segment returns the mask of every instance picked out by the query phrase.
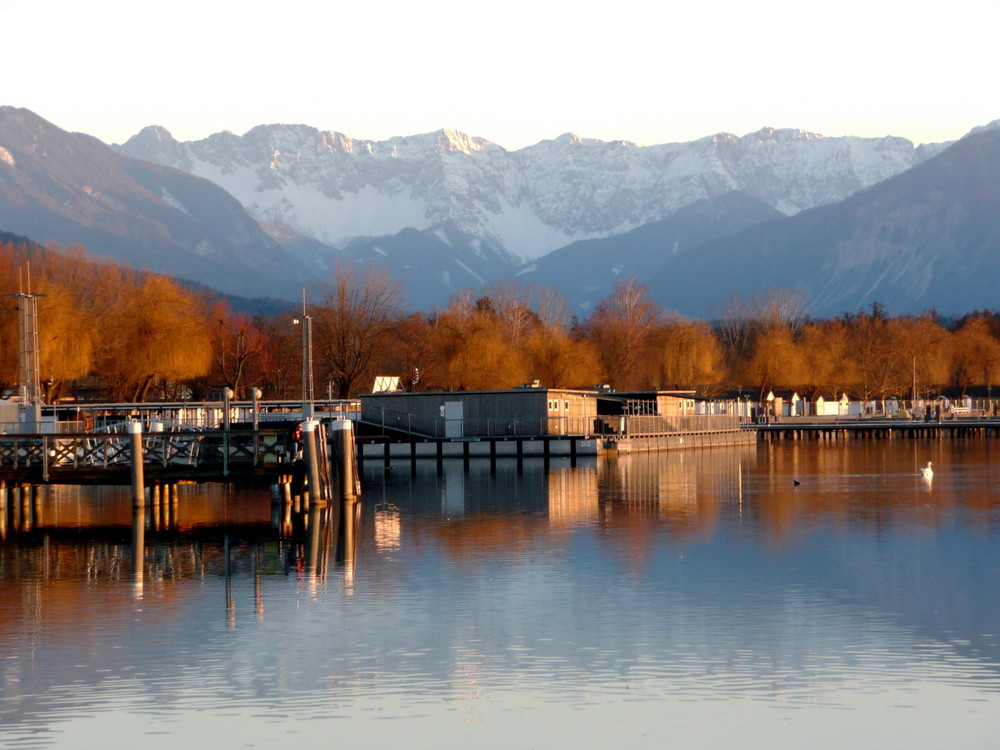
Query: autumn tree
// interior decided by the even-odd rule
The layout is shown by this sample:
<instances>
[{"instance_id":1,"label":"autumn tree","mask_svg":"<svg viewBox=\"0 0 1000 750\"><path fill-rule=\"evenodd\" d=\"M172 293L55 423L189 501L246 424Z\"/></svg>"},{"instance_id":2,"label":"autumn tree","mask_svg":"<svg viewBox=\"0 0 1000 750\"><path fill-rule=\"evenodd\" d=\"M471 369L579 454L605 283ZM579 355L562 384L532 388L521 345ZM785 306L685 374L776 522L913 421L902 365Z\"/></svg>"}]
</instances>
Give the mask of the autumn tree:
<instances>
[{"instance_id":1,"label":"autumn tree","mask_svg":"<svg viewBox=\"0 0 1000 750\"><path fill-rule=\"evenodd\" d=\"M539 323L539 318L532 306L532 290L530 286L521 287L516 281L494 283L479 299L489 303L506 335L513 344L522 344Z\"/></svg>"},{"instance_id":2,"label":"autumn tree","mask_svg":"<svg viewBox=\"0 0 1000 750\"><path fill-rule=\"evenodd\" d=\"M39 300L38 311L39 317L45 323L39 326L39 372L49 385L46 389L47 400L54 400L62 390L63 383L87 376L93 370L96 333L100 323L92 318L77 302L72 291L64 287L48 286L46 296Z\"/></svg>"},{"instance_id":3,"label":"autumn tree","mask_svg":"<svg viewBox=\"0 0 1000 750\"><path fill-rule=\"evenodd\" d=\"M856 366L858 379L854 387L864 399L881 398L903 391L909 380L908 355L903 351L902 343L897 337L898 329L892 326L884 307L876 301L868 311L845 315L843 319L848 329L849 351Z\"/></svg>"},{"instance_id":4,"label":"autumn tree","mask_svg":"<svg viewBox=\"0 0 1000 750\"><path fill-rule=\"evenodd\" d=\"M745 365L745 372L759 388L759 400L763 400L768 391L778 388L791 388L802 383L804 376L804 367L800 349L796 346L791 329L781 324L763 328L755 335L749 358Z\"/></svg>"},{"instance_id":5,"label":"autumn tree","mask_svg":"<svg viewBox=\"0 0 1000 750\"><path fill-rule=\"evenodd\" d=\"M836 397L858 381L859 377L854 360L850 355L850 343L847 325L841 318L829 321L811 322L802 326L796 343L802 367L802 377L799 385L807 390L813 401L821 395L828 397Z\"/></svg>"},{"instance_id":6,"label":"autumn tree","mask_svg":"<svg viewBox=\"0 0 1000 750\"><path fill-rule=\"evenodd\" d=\"M643 360L652 335L661 315L660 309L649 297L648 288L639 284L633 279L617 282L611 295L598 303L595 310L586 320L584 327L587 336L595 348L601 365L603 379L622 390L627 390L650 385L648 372L644 372Z\"/></svg>"},{"instance_id":7,"label":"autumn tree","mask_svg":"<svg viewBox=\"0 0 1000 750\"><path fill-rule=\"evenodd\" d=\"M888 325L897 348L900 362L898 383L893 392L897 395L904 396L910 394L915 386L921 392L940 390L948 386L952 373L954 335L939 323L931 313L918 316L906 316L891 318Z\"/></svg>"},{"instance_id":8,"label":"autumn tree","mask_svg":"<svg viewBox=\"0 0 1000 750\"><path fill-rule=\"evenodd\" d=\"M479 390L511 387L525 381L527 374L523 350L512 341L507 333L506 324L492 299L485 296L477 297L466 289L455 296L444 310L436 312L430 319L430 331L434 344L434 357L440 364L440 381L445 388L460 390Z\"/></svg>"},{"instance_id":9,"label":"autumn tree","mask_svg":"<svg viewBox=\"0 0 1000 750\"><path fill-rule=\"evenodd\" d=\"M533 330L524 347L528 372L544 386L556 388L579 388L593 386L600 378L600 366L596 351L588 339L575 336L567 327L559 325L540 325Z\"/></svg>"},{"instance_id":10,"label":"autumn tree","mask_svg":"<svg viewBox=\"0 0 1000 750\"><path fill-rule=\"evenodd\" d=\"M402 283L391 278L386 270L369 266L362 270L338 264L331 282L320 287L320 302L314 313L314 344L317 358L336 390L338 398L348 399L359 383L374 376L373 369L378 357L390 340L394 324L398 317L402 293Z\"/></svg>"},{"instance_id":11,"label":"autumn tree","mask_svg":"<svg viewBox=\"0 0 1000 750\"><path fill-rule=\"evenodd\" d=\"M951 380L964 394L970 385L982 385L991 386L1000 372L1000 343L995 332L995 318L985 314L972 314L964 318L953 335L953 351L951 367Z\"/></svg>"},{"instance_id":12,"label":"autumn tree","mask_svg":"<svg viewBox=\"0 0 1000 750\"><path fill-rule=\"evenodd\" d=\"M791 289L769 289L755 293L747 302L737 295L730 297L717 322L717 330L731 380L756 385L762 399L768 390L778 387L795 387L805 377L803 356L796 344L796 339L805 319L803 298L800 293Z\"/></svg>"},{"instance_id":13,"label":"autumn tree","mask_svg":"<svg viewBox=\"0 0 1000 750\"><path fill-rule=\"evenodd\" d=\"M188 379L209 372L212 362L211 336L208 314L196 296L165 276L145 275L135 284L121 287L114 299L107 300L107 310L101 318L101 335L97 349L97 369L111 389L111 394L114 399L138 402L144 401L152 385L158 381L163 385Z\"/></svg>"},{"instance_id":14,"label":"autumn tree","mask_svg":"<svg viewBox=\"0 0 1000 750\"><path fill-rule=\"evenodd\" d=\"M653 346L658 356L658 383L661 388L686 389L707 386L720 381L724 374L721 347L709 324L698 321L688 321L678 316L667 319L655 331L652 336Z\"/></svg>"}]
</instances>

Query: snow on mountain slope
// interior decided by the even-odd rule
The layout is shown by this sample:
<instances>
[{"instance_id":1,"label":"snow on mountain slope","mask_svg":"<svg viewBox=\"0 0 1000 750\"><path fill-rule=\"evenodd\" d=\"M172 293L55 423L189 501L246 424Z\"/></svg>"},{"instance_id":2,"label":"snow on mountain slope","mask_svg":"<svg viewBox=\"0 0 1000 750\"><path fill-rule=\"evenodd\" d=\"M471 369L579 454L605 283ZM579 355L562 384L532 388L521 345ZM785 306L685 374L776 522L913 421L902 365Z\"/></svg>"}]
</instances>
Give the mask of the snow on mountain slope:
<instances>
[{"instance_id":1,"label":"snow on mountain slope","mask_svg":"<svg viewBox=\"0 0 1000 750\"><path fill-rule=\"evenodd\" d=\"M259 220L289 226L306 236L338 246L353 238L392 235L408 227L424 230L446 222L523 260L535 259L577 240L615 235L669 215L684 206L738 189L787 214L835 201L903 171L939 151L941 146L919 147L902 138L825 137L796 130L766 128L742 137L724 133L690 142L641 147L624 141L602 142L569 134L512 152L483 139L448 130L373 142L301 125L261 125L242 135L219 133L202 140L180 143L161 127L148 127L117 149L129 155L188 171L226 188Z\"/></svg>"}]
</instances>

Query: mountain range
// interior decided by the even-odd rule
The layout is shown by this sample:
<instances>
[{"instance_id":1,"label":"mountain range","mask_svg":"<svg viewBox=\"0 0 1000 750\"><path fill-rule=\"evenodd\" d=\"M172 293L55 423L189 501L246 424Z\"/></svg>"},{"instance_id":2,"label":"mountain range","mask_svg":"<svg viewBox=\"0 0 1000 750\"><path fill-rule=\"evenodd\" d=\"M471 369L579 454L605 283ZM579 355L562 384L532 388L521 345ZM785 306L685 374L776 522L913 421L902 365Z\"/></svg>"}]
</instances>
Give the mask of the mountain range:
<instances>
[{"instance_id":1,"label":"mountain range","mask_svg":"<svg viewBox=\"0 0 1000 750\"><path fill-rule=\"evenodd\" d=\"M758 224L739 233L717 238L664 266L647 279L653 297L671 301L692 316L709 318L715 314L710 296L691 279L711 277L716 287L745 297L762 288L795 287L813 311L824 315L857 311L877 300L893 313L935 309L950 314L997 308L1000 262L1000 129L973 132L941 153L903 173L861 191L840 202L804 211L790 218Z\"/></svg>"},{"instance_id":2,"label":"mountain range","mask_svg":"<svg viewBox=\"0 0 1000 750\"><path fill-rule=\"evenodd\" d=\"M579 313L587 311L621 279L635 276L665 306L691 316L707 317L726 296L777 286L799 289L814 316L838 314L878 300L896 314L926 308L960 312L970 305L991 306L987 293L956 294L955 286L977 291L993 268L997 198L990 179L998 158L991 144L1000 134L989 127L953 144L915 145L902 138L825 137L796 130L765 129L740 137L723 133L687 143L644 146L564 136L515 151L453 130L368 142L302 125L261 125L241 136L223 132L198 141L178 142L163 127L149 126L122 145L108 146L87 135L68 133L26 110L0 106L0 229L44 241L85 245L90 252L190 278L232 294L297 298L299 289L326 278L338 262L382 264L406 283L408 308L438 306L459 289L511 278L564 290Z\"/></svg>"},{"instance_id":3,"label":"mountain range","mask_svg":"<svg viewBox=\"0 0 1000 750\"><path fill-rule=\"evenodd\" d=\"M286 294L293 300L296 284L286 283L290 275L304 282L307 277L296 259L262 230L237 200L216 185L183 172L119 154L95 138L61 130L31 112L0 107L0 229L39 241L84 246L88 251L136 266L141 266L208 283L224 291L246 295L265 294L266 287L257 283L262 276L280 281L269 290L272 295Z\"/></svg>"}]
</instances>

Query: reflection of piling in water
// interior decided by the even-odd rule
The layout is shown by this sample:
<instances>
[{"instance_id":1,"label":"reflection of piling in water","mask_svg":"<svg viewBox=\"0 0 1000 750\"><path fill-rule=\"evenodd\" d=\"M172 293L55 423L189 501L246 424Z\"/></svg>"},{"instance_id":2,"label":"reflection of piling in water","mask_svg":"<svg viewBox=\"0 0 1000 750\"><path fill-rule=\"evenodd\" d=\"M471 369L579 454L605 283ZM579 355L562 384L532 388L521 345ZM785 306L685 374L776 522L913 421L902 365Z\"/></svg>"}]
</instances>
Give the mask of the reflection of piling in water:
<instances>
[{"instance_id":1,"label":"reflection of piling in water","mask_svg":"<svg viewBox=\"0 0 1000 750\"><path fill-rule=\"evenodd\" d=\"M360 520L361 502L350 497L341 503L341 518L336 556L337 562L343 563L349 567L353 567L355 560L356 532Z\"/></svg>"},{"instance_id":2,"label":"reflection of piling in water","mask_svg":"<svg viewBox=\"0 0 1000 750\"><path fill-rule=\"evenodd\" d=\"M38 485L31 485L30 492L31 499L32 521L33 529L44 524L42 509L42 487Z\"/></svg>"},{"instance_id":3,"label":"reflection of piling in water","mask_svg":"<svg viewBox=\"0 0 1000 750\"><path fill-rule=\"evenodd\" d=\"M144 544L144 537L146 516L144 506L133 505L132 524L132 572L135 583L141 583L143 579L144 569L144 557L145 553Z\"/></svg>"},{"instance_id":4,"label":"reflection of piling in water","mask_svg":"<svg viewBox=\"0 0 1000 750\"><path fill-rule=\"evenodd\" d=\"M31 486L22 484L18 488L20 511L20 532L27 533L32 530L32 507L31 496L32 490Z\"/></svg>"},{"instance_id":5,"label":"reflection of piling in water","mask_svg":"<svg viewBox=\"0 0 1000 750\"><path fill-rule=\"evenodd\" d=\"M333 543L334 526L337 525L335 559L353 569L356 532L360 518L359 487L353 426L347 419L334 422L329 442L323 424L314 419L301 424L303 455L288 474L284 475L271 487L272 523L281 536L305 538L304 558L299 558L305 573L312 576L325 576Z\"/></svg>"},{"instance_id":6,"label":"reflection of piling in water","mask_svg":"<svg viewBox=\"0 0 1000 750\"><path fill-rule=\"evenodd\" d=\"M313 503L310 507L308 521L308 532L306 550L306 573L310 575L324 575L326 566L325 561L326 555L322 554L325 550L324 539L328 539L327 528L329 524L329 513L325 504Z\"/></svg>"},{"instance_id":7,"label":"reflection of piling in water","mask_svg":"<svg viewBox=\"0 0 1000 750\"><path fill-rule=\"evenodd\" d=\"M262 553L259 541L255 546L255 559L254 570L255 580L254 589L255 607L258 619L262 621L265 612L263 592L262 559Z\"/></svg>"},{"instance_id":8,"label":"reflection of piling in water","mask_svg":"<svg viewBox=\"0 0 1000 750\"><path fill-rule=\"evenodd\" d=\"M325 506L328 502L355 499L360 493L360 484L357 470L355 441L351 421L338 419L333 423L329 442L325 426L317 420L309 420L301 424L303 458L292 464L290 473L281 476L271 488L272 510L272 524L284 533L290 533L293 518L309 511L313 505Z\"/></svg>"},{"instance_id":9,"label":"reflection of piling in water","mask_svg":"<svg viewBox=\"0 0 1000 750\"><path fill-rule=\"evenodd\" d=\"M6 482L0 480L0 541L5 540L7 535L7 507L8 509L7 496L8 492Z\"/></svg>"}]
</instances>

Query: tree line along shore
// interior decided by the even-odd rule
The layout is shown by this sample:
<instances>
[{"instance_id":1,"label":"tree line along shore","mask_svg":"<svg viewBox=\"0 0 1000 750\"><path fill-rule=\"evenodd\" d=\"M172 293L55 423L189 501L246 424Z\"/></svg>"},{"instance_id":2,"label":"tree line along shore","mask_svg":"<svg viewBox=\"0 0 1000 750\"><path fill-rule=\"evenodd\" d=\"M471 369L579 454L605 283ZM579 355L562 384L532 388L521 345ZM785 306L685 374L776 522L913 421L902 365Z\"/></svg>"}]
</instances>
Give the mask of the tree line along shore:
<instances>
[{"instance_id":1,"label":"tree line along shore","mask_svg":"<svg viewBox=\"0 0 1000 750\"><path fill-rule=\"evenodd\" d=\"M443 307L426 313L406 310L403 284L378 268L341 265L306 292L305 313L309 318L316 395L343 399L371 390L375 375L399 375L401 388L412 391L504 389L535 380L551 388L585 388L600 383L619 390L683 389L714 397L737 392L761 400L770 390L789 389L813 399L850 393L866 400L990 389L1000 363L1000 313L984 309L946 320L933 312L895 317L877 303L824 321L808 318L802 298L792 290L774 289L745 300L734 296L721 305L713 321L688 320L656 304L636 280L623 280L585 315L570 309L564 295L550 288L499 282L484 290L459 292ZM19 342L16 292L30 291L38 297L39 369L45 401L66 399L138 402L149 400L209 399L228 386L239 400L258 387L267 399L301 398L304 345L301 304L274 315L240 313L215 292L90 256L84 250L0 244L0 284L10 292L0 299L0 386L7 395L17 387Z\"/></svg>"}]
</instances>

